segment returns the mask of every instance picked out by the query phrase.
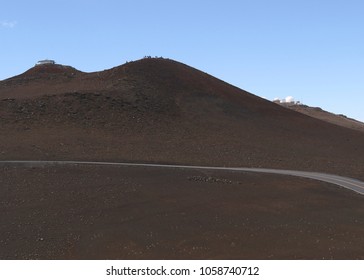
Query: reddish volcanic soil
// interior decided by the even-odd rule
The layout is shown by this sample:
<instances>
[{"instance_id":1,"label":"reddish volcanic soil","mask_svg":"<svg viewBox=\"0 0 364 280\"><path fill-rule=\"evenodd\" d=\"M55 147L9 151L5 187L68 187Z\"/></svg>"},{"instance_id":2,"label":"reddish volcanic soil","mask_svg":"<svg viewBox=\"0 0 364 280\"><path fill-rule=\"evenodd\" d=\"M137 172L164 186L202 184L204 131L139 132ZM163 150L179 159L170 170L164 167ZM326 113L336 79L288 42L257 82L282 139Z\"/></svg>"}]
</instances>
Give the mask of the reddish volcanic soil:
<instances>
[{"instance_id":1,"label":"reddish volcanic soil","mask_svg":"<svg viewBox=\"0 0 364 280\"><path fill-rule=\"evenodd\" d=\"M212 173L211 177L224 179L213 183L204 181L207 175L193 172L149 169L75 167L19 168L1 167L1 219L0 258L249 258L363 258L362 224L363 218L362 197L328 184L281 176L228 173ZM41 160L82 160L175 163L194 165L258 167L304 170L332 173L364 180L364 133L316 119L267 101L188 66L168 59L144 59L100 72L84 73L68 66L56 65L37 66L18 76L0 82L0 160L18 159Z\"/></svg>"},{"instance_id":2,"label":"reddish volcanic soil","mask_svg":"<svg viewBox=\"0 0 364 280\"><path fill-rule=\"evenodd\" d=\"M293 110L318 119L331 123L352 129L358 130L362 132L364 132L364 123L347 117L344 115L339 114L339 115L328 112L318 107L311 107L306 105L302 105L286 103L283 103L279 105L281 105Z\"/></svg>"},{"instance_id":3,"label":"reddish volcanic soil","mask_svg":"<svg viewBox=\"0 0 364 280\"><path fill-rule=\"evenodd\" d=\"M127 161L160 162L213 165L269 167L330 172L364 179L363 171L364 161L364 133L336 126L325 122L310 118L257 97L183 64L163 59L144 59L101 72L93 73L82 73L65 66L47 65L53 71L36 67L16 77L0 82L0 126L3 132L0 136L0 159L81 159ZM50 72L48 76L44 74L46 70Z\"/></svg>"},{"instance_id":4,"label":"reddish volcanic soil","mask_svg":"<svg viewBox=\"0 0 364 280\"><path fill-rule=\"evenodd\" d=\"M364 237L364 206L362 196L326 183L284 176L232 172L167 170L156 168L124 167L104 167L77 166L69 167L54 166L50 167L2 167L0 172L1 194L0 259L364 259L362 246Z\"/></svg>"}]
</instances>

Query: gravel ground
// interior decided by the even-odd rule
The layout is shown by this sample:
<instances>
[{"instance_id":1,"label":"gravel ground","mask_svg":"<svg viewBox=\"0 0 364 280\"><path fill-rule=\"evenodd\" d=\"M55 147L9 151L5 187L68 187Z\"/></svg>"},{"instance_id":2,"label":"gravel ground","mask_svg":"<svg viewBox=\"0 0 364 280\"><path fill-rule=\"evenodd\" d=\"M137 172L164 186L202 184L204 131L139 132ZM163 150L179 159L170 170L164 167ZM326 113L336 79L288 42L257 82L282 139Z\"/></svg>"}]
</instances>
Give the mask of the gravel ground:
<instances>
[{"instance_id":1,"label":"gravel ground","mask_svg":"<svg viewBox=\"0 0 364 280\"><path fill-rule=\"evenodd\" d=\"M364 206L362 196L326 183L284 176L232 172L167 170L155 168L129 167L52 166L46 167L3 167L0 171L0 259L7 259L364 259Z\"/></svg>"}]
</instances>

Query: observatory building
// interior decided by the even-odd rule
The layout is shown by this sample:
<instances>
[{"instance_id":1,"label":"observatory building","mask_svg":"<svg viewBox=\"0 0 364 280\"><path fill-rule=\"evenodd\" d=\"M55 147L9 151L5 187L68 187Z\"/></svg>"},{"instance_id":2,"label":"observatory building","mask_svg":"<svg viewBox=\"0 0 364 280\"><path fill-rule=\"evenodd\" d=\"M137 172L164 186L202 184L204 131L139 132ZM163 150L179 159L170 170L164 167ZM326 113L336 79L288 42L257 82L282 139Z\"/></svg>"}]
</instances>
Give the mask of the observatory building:
<instances>
[{"instance_id":1,"label":"observatory building","mask_svg":"<svg viewBox=\"0 0 364 280\"><path fill-rule=\"evenodd\" d=\"M55 61L54 60L50 60L46 59L47 60L40 60L35 64L38 65L53 64L55 64Z\"/></svg>"}]
</instances>

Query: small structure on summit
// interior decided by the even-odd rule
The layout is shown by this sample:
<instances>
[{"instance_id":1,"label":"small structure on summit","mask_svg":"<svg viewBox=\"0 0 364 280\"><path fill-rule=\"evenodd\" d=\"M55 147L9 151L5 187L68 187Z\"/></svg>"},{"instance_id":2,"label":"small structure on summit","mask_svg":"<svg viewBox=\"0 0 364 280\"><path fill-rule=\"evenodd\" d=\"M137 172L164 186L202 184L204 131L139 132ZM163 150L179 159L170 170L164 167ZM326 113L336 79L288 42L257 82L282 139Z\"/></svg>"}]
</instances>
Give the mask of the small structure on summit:
<instances>
[{"instance_id":1,"label":"small structure on summit","mask_svg":"<svg viewBox=\"0 0 364 280\"><path fill-rule=\"evenodd\" d=\"M46 59L44 60L40 60L36 63L36 67L38 65L55 64L55 61L53 60Z\"/></svg>"},{"instance_id":2,"label":"small structure on summit","mask_svg":"<svg viewBox=\"0 0 364 280\"><path fill-rule=\"evenodd\" d=\"M278 104L287 105L301 105L301 102L299 101L295 101L295 99L291 96L287 96L287 97L283 99L277 98L274 99L273 102Z\"/></svg>"}]
</instances>

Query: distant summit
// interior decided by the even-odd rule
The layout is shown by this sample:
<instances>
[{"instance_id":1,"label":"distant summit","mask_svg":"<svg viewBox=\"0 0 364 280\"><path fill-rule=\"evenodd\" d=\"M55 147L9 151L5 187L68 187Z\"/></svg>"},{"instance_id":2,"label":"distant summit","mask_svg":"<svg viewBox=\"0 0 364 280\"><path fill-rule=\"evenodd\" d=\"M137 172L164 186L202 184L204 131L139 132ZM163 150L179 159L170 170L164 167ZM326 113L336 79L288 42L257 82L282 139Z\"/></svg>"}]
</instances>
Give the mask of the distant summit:
<instances>
[{"instance_id":1,"label":"distant summit","mask_svg":"<svg viewBox=\"0 0 364 280\"><path fill-rule=\"evenodd\" d=\"M337 125L357 130L364 132L364 123L361 122L354 119L349 118L346 116L341 114L337 114L326 111L321 108L317 107L313 107L300 103L299 101L295 102L294 101L290 102L276 102L274 99L274 102L284 107L303 114L307 115L311 117L331 123Z\"/></svg>"},{"instance_id":2,"label":"distant summit","mask_svg":"<svg viewBox=\"0 0 364 280\"><path fill-rule=\"evenodd\" d=\"M46 60L41 60L37 62L34 66L23 73L19 75L15 76L3 81L7 84L22 85L24 83L28 83L34 80L36 80L45 82L51 79L55 84L58 80L63 83L65 78L72 78L81 73L82 72L70 66L60 64L56 64L55 60Z\"/></svg>"}]
</instances>

